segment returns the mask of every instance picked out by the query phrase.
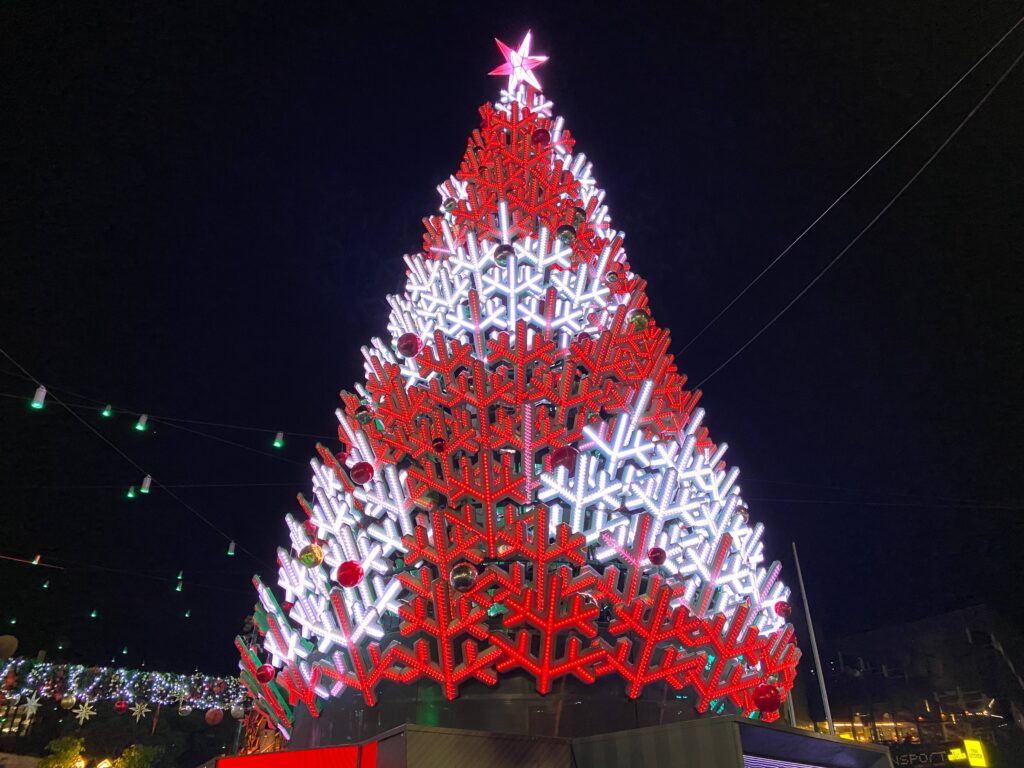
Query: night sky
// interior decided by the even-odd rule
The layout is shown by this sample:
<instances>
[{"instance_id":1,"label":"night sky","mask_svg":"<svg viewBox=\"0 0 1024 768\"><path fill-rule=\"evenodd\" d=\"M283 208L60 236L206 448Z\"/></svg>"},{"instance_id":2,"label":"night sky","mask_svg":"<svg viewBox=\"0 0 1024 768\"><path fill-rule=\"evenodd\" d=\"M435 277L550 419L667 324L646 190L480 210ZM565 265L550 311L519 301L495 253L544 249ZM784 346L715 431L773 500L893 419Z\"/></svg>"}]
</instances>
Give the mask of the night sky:
<instances>
[{"instance_id":1,"label":"night sky","mask_svg":"<svg viewBox=\"0 0 1024 768\"><path fill-rule=\"evenodd\" d=\"M420 248L423 216L437 210L436 185L456 169L481 103L496 98L501 81L486 74L501 61L493 36L514 44L532 27L536 50L552 58L537 74L595 169L635 270L648 279L653 312L681 348L1021 16L1022 3L685 3L676 16L630 4L419 3L415 13L396 3L371 15L365 3L142 5L14 2L0 7L0 346L66 402L122 411L110 421L87 409L75 411L189 506L238 542L238 555L226 557L227 541L164 490L127 502L124 493L142 474L52 400L41 413L26 406L35 386L0 358L0 555L56 563L62 571L0 560L0 630L17 634L23 654L180 671L230 672L236 665L232 638L254 603L252 572L273 578L275 549L287 541L283 517L308 482L314 435L333 436L338 391L362 376L361 344L386 331L386 295L404 284L403 254ZM713 439L728 442L755 520L766 522L768 550L795 583L788 542L799 545L815 617L834 634L985 600L1019 621L1022 614L1022 364L1021 257L1024 228L1024 64L876 226L783 318L702 388ZM704 379L790 300L869 221L958 123L1024 47L1023 24L901 146L678 361L694 383ZM124 411L147 412L155 418L145 434ZM285 451L269 447L278 429L289 434ZM259 427L250 432L197 422Z\"/></svg>"}]
</instances>

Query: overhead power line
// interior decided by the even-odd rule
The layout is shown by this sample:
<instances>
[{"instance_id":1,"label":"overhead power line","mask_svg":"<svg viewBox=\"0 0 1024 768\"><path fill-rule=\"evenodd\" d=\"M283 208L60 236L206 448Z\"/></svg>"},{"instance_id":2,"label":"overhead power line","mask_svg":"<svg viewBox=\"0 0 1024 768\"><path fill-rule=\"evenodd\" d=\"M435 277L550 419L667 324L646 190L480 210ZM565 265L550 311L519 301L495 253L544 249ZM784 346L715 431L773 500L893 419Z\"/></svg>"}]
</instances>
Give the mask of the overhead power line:
<instances>
[{"instance_id":1,"label":"overhead power line","mask_svg":"<svg viewBox=\"0 0 1024 768\"><path fill-rule=\"evenodd\" d=\"M1023 15L966 71L900 136L859 176L837 197L793 240L777 255L743 288L695 335L674 354L680 356L725 314L766 274L794 247L840 202L912 132L983 62L1024 22Z\"/></svg>"},{"instance_id":2,"label":"overhead power line","mask_svg":"<svg viewBox=\"0 0 1024 768\"><path fill-rule=\"evenodd\" d=\"M696 384L698 389L728 365L764 333L810 290L872 227L889 209L930 165L988 100L995 91L1011 73L1024 56L1023 50L939 146L900 189L890 199L882 208L832 260L767 323L708 375Z\"/></svg>"}]
</instances>

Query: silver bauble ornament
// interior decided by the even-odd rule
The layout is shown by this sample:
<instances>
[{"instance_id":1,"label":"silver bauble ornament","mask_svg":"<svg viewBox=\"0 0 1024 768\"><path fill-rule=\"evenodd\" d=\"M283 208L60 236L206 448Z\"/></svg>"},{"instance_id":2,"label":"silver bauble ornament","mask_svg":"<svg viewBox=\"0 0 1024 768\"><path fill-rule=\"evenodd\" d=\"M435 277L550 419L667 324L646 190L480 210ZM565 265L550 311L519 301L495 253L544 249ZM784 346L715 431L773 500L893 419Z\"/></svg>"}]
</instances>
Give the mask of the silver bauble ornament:
<instances>
[{"instance_id":1,"label":"silver bauble ornament","mask_svg":"<svg viewBox=\"0 0 1024 768\"><path fill-rule=\"evenodd\" d=\"M452 587L459 592L466 592L473 588L478 576L478 570L472 563L466 562L461 562L453 567L450 573L450 582Z\"/></svg>"}]
</instances>

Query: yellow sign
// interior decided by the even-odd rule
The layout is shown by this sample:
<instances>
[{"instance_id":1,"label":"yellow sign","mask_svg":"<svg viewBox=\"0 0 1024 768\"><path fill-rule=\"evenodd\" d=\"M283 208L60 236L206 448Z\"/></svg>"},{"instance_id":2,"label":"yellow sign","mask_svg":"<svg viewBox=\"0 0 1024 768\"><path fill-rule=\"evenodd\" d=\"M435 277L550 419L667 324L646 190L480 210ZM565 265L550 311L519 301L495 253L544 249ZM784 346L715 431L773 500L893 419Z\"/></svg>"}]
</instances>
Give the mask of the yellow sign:
<instances>
[{"instance_id":1,"label":"yellow sign","mask_svg":"<svg viewBox=\"0 0 1024 768\"><path fill-rule=\"evenodd\" d=\"M988 766L982 743L978 740L964 739L964 748L966 752L969 765L973 768L987 768Z\"/></svg>"},{"instance_id":2,"label":"yellow sign","mask_svg":"<svg viewBox=\"0 0 1024 768\"><path fill-rule=\"evenodd\" d=\"M966 761L968 757L961 747L954 747L947 753L947 761Z\"/></svg>"}]
</instances>

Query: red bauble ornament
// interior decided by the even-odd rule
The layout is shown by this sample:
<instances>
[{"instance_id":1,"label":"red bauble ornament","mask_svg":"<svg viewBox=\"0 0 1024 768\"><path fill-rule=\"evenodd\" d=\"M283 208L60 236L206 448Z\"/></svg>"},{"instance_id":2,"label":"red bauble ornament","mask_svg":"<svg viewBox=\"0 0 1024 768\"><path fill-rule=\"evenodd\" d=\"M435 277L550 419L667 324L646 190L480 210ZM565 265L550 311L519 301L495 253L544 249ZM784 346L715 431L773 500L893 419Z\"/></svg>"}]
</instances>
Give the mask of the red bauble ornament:
<instances>
[{"instance_id":1,"label":"red bauble ornament","mask_svg":"<svg viewBox=\"0 0 1024 768\"><path fill-rule=\"evenodd\" d=\"M317 525L310 519L308 519L303 522L303 527L305 531L310 538L314 540L316 539L317 531Z\"/></svg>"},{"instance_id":2,"label":"red bauble ornament","mask_svg":"<svg viewBox=\"0 0 1024 768\"><path fill-rule=\"evenodd\" d=\"M362 579L364 574L363 569L359 563L353 560L342 562L337 570L337 580L341 586L348 588L355 587Z\"/></svg>"},{"instance_id":3,"label":"red bauble ornament","mask_svg":"<svg viewBox=\"0 0 1024 768\"><path fill-rule=\"evenodd\" d=\"M281 604L282 610L287 614L291 611L294 606L294 603L290 601L286 601ZM224 689L218 692L215 687L215 691L219 693Z\"/></svg>"},{"instance_id":4,"label":"red bauble ornament","mask_svg":"<svg viewBox=\"0 0 1024 768\"><path fill-rule=\"evenodd\" d=\"M422 344L420 339L415 333L405 333L399 337L396 347L399 354L406 358L416 356L422 348Z\"/></svg>"},{"instance_id":5,"label":"red bauble ornament","mask_svg":"<svg viewBox=\"0 0 1024 768\"><path fill-rule=\"evenodd\" d=\"M122 714L126 712L128 708L129 704L126 700L117 700L114 705L115 710L118 714Z\"/></svg>"},{"instance_id":6,"label":"red bauble ornament","mask_svg":"<svg viewBox=\"0 0 1024 768\"><path fill-rule=\"evenodd\" d=\"M206 711L204 718L208 726L215 726L219 724L223 721L224 715L223 711L220 708L214 707Z\"/></svg>"},{"instance_id":7,"label":"red bauble ornament","mask_svg":"<svg viewBox=\"0 0 1024 768\"><path fill-rule=\"evenodd\" d=\"M364 485L370 482L374 476L374 470L371 464L367 462L357 462L350 470L350 476L353 482L358 485Z\"/></svg>"},{"instance_id":8,"label":"red bauble ornament","mask_svg":"<svg viewBox=\"0 0 1024 768\"><path fill-rule=\"evenodd\" d=\"M340 466L344 466L348 458L348 453L345 450L339 451L335 454L335 458Z\"/></svg>"},{"instance_id":9,"label":"red bauble ornament","mask_svg":"<svg viewBox=\"0 0 1024 768\"><path fill-rule=\"evenodd\" d=\"M772 713L778 711L781 706L783 698L781 693L777 686L767 683L756 686L753 692L753 703L761 712Z\"/></svg>"},{"instance_id":10,"label":"red bauble ornament","mask_svg":"<svg viewBox=\"0 0 1024 768\"><path fill-rule=\"evenodd\" d=\"M551 137L550 133L546 128L539 127L533 131L531 135L531 140L533 144L541 147L545 147L550 143Z\"/></svg>"},{"instance_id":11,"label":"red bauble ornament","mask_svg":"<svg viewBox=\"0 0 1024 768\"><path fill-rule=\"evenodd\" d=\"M274 679L275 673L274 667L268 663L257 667L255 674L257 681L262 684L266 684L270 682Z\"/></svg>"},{"instance_id":12,"label":"red bauble ornament","mask_svg":"<svg viewBox=\"0 0 1024 768\"><path fill-rule=\"evenodd\" d=\"M446 440L442 437L436 437L431 441L432 449L437 453L441 453L445 451L447 446Z\"/></svg>"},{"instance_id":13,"label":"red bauble ornament","mask_svg":"<svg viewBox=\"0 0 1024 768\"><path fill-rule=\"evenodd\" d=\"M552 467L563 467L571 471L573 470L578 453L576 449L570 446L562 446L552 450L551 457Z\"/></svg>"},{"instance_id":14,"label":"red bauble ornament","mask_svg":"<svg viewBox=\"0 0 1024 768\"><path fill-rule=\"evenodd\" d=\"M648 558L651 563L656 566L660 566L666 561L667 555L664 549L657 547L652 547L648 553Z\"/></svg>"},{"instance_id":15,"label":"red bauble ornament","mask_svg":"<svg viewBox=\"0 0 1024 768\"><path fill-rule=\"evenodd\" d=\"M781 600L775 603L774 609L777 615L783 618L788 618L792 613L792 606L787 601Z\"/></svg>"},{"instance_id":16,"label":"red bauble ornament","mask_svg":"<svg viewBox=\"0 0 1024 768\"><path fill-rule=\"evenodd\" d=\"M17 683L17 677L14 671L9 671L5 677L5 682L4 684L6 688L14 688Z\"/></svg>"}]
</instances>

